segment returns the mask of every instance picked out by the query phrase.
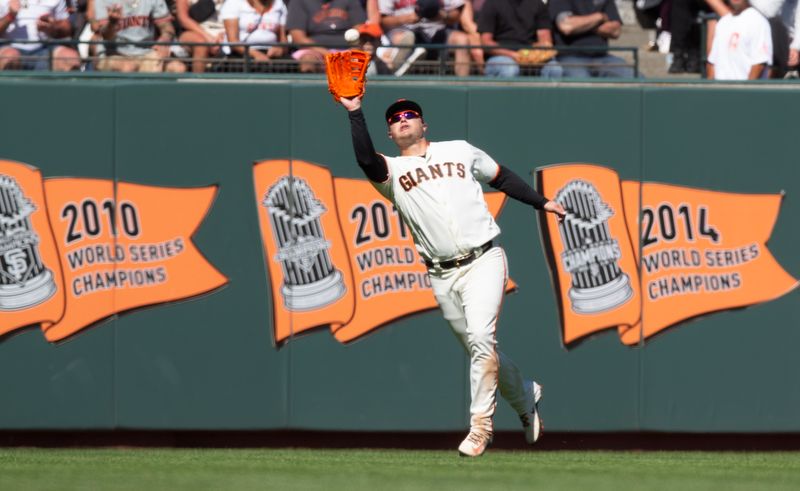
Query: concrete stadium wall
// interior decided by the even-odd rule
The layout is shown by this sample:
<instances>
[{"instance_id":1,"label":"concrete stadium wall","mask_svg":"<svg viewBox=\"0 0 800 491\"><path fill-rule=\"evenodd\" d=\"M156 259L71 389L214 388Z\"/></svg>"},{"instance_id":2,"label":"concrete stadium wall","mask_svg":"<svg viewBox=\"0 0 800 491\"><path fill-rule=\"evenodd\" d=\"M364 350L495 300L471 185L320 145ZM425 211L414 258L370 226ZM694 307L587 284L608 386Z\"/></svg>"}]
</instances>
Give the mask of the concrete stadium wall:
<instances>
[{"instance_id":1,"label":"concrete stadium wall","mask_svg":"<svg viewBox=\"0 0 800 491\"><path fill-rule=\"evenodd\" d=\"M0 158L38 166L45 178L64 176L101 178L159 186L189 187L219 184L217 199L193 239L206 258L230 280L223 289L201 297L117 315L61 343L48 343L37 327L12 332L0 341L0 429L284 429L440 431L467 427L468 385L465 356L437 310L406 318L346 346L326 332L310 332L275 349L272 339L270 295L254 203L252 162L267 159L301 159L327 166L336 177L362 178L352 156L347 119L320 82L282 83L0 79ZM382 122L383 108L402 96L422 102L433 140L466 139L530 180L534 167L560 162L591 162L614 168L622 178L744 193L787 193L768 246L781 265L796 278L800 273L800 176L796 148L800 102L797 91L767 88L623 86L566 86L506 87L376 83L370 85L364 108L378 151L393 153ZM501 237L519 291L505 300L498 336L500 347L546 387L542 413L549 431L797 432L800 401L800 317L797 290L771 302L696 319L634 348L623 346L614 332L601 333L569 350L562 346L554 295L534 214L528 207L510 201L500 215ZM498 404L497 429L516 429L519 423L508 405Z\"/></svg>"}]
</instances>

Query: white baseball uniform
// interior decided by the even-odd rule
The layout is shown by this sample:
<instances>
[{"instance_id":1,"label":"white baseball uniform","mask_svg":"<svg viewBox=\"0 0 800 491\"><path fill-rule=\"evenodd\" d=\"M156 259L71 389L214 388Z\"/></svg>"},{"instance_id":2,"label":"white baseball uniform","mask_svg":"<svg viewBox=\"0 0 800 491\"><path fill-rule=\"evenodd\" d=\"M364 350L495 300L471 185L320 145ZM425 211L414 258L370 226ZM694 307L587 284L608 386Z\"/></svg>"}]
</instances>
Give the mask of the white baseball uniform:
<instances>
[{"instance_id":1,"label":"white baseball uniform","mask_svg":"<svg viewBox=\"0 0 800 491\"><path fill-rule=\"evenodd\" d=\"M770 65L773 57L771 32L769 24L765 17L754 8L747 8L738 15L728 14L722 17L716 27L710 55L708 61L714 65L714 74L716 80L747 80L752 65L763 64Z\"/></svg>"},{"instance_id":2,"label":"white baseball uniform","mask_svg":"<svg viewBox=\"0 0 800 491\"><path fill-rule=\"evenodd\" d=\"M496 350L496 325L508 277L505 255L499 246L483 251L481 247L501 233L485 202L480 182L489 182L498 174L500 167L488 154L464 141L430 142L425 156L385 157L389 177L382 183L372 182L379 192L393 202L411 231L419 253L427 261L435 264L429 270L434 295L454 333L470 356L471 428L492 434L498 382L501 394L520 415L529 411L534 402L533 385L525 382L519 370L511 360ZM440 267L441 263L473 253L479 257L467 265L448 269Z\"/></svg>"}]
</instances>

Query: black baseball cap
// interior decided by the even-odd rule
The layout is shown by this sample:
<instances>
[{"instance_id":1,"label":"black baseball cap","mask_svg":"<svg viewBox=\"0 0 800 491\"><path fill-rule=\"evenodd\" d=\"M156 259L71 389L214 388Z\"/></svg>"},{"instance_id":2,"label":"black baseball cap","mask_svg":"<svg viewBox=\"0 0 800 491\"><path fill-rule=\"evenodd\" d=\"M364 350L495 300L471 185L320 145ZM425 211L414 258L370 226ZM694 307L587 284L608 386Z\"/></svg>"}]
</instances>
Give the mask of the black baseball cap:
<instances>
[{"instance_id":1,"label":"black baseball cap","mask_svg":"<svg viewBox=\"0 0 800 491\"><path fill-rule=\"evenodd\" d=\"M399 99L393 103L386 109L385 116L385 120L387 121L394 115L399 112L407 110L411 110L417 112L422 119L423 115L421 106L415 102L410 100L404 99Z\"/></svg>"}]
</instances>

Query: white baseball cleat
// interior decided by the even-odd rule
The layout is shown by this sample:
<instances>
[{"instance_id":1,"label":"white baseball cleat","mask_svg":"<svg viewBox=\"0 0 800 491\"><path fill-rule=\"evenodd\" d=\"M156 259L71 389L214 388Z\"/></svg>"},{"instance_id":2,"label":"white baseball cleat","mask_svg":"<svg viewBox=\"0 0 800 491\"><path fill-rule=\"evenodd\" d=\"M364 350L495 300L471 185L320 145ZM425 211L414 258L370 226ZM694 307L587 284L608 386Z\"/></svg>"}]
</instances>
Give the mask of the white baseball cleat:
<instances>
[{"instance_id":1,"label":"white baseball cleat","mask_svg":"<svg viewBox=\"0 0 800 491\"><path fill-rule=\"evenodd\" d=\"M531 382L533 385L534 400L531 411L519 416L524 429L526 442L531 445L535 444L541 436L543 427L541 417L538 408L538 404L542 396L542 386L533 381Z\"/></svg>"},{"instance_id":2,"label":"white baseball cleat","mask_svg":"<svg viewBox=\"0 0 800 491\"><path fill-rule=\"evenodd\" d=\"M458 447L459 454L463 457L479 457L483 454L492 441L491 435L488 435L474 431L471 431Z\"/></svg>"}]
</instances>

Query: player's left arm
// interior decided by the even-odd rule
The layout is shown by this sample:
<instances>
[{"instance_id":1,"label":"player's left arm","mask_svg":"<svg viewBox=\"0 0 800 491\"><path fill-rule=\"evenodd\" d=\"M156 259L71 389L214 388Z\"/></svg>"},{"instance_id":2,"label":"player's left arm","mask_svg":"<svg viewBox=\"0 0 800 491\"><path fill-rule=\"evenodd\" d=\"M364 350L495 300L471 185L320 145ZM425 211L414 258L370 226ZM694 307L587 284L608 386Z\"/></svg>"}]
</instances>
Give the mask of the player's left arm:
<instances>
[{"instance_id":1,"label":"player's left arm","mask_svg":"<svg viewBox=\"0 0 800 491\"><path fill-rule=\"evenodd\" d=\"M473 176L477 179L485 182L490 186L504 193L508 196L519 201L532 206L536 209L555 213L561 217L565 216L566 212L560 204L544 197L510 169L497 163L485 152L473 146L472 150L473 154L472 169Z\"/></svg>"},{"instance_id":2,"label":"player's left arm","mask_svg":"<svg viewBox=\"0 0 800 491\"><path fill-rule=\"evenodd\" d=\"M510 169L504 166L498 164L498 171L495 178L488 182L488 185L519 201L531 205L536 209L556 213L561 219L566 215L566 211L558 202L547 199L530 186L520 177Z\"/></svg>"},{"instance_id":3,"label":"player's left arm","mask_svg":"<svg viewBox=\"0 0 800 491\"><path fill-rule=\"evenodd\" d=\"M361 107L361 95L352 99L340 98L341 104L347 109L351 127L351 134L354 151L358 165L371 181L378 183L385 183L389 178L389 171L386 159L375 151Z\"/></svg>"}]
</instances>

